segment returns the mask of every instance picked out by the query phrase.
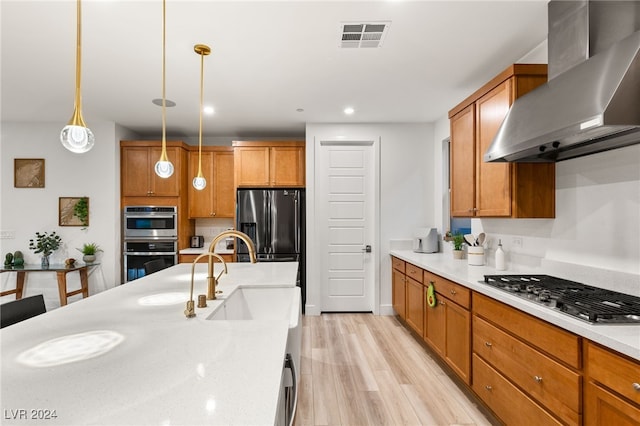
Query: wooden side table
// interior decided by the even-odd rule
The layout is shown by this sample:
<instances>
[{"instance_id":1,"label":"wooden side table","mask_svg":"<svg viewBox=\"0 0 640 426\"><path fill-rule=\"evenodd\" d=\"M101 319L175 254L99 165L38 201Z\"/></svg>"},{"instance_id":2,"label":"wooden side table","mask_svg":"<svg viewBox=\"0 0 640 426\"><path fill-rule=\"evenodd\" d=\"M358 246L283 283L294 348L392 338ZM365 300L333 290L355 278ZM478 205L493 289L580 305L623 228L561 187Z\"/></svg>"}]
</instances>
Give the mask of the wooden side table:
<instances>
[{"instance_id":1,"label":"wooden side table","mask_svg":"<svg viewBox=\"0 0 640 426\"><path fill-rule=\"evenodd\" d=\"M0 269L0 273L7 272L17 272L16 283L16 289L0 292L0 297L12 294L16 294L16 300L22 298L25 280L27 272L56 272L60 301L60 306L66 306L68 297L82 293L83 298L88 297L88 267L98 264L90 264L78 265L71 267L64 265L51 265L47 268L44 268L40 265L32 264L28 264L18 267L8 267L4 266ZM74 271L78 271L80 278L81 288L70 292L67 289L67 285L66 274Z\"/></svg>"}]
</instances>

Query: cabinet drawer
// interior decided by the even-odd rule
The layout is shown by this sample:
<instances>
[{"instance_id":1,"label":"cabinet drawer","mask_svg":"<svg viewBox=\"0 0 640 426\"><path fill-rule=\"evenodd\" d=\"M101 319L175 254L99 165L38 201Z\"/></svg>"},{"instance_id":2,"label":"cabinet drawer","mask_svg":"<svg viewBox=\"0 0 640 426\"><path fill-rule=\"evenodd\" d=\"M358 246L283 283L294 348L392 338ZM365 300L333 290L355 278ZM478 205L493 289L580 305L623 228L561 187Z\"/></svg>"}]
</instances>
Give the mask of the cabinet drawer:
<instances>
[{"instance_id":1,"label":"cabinet drawer","mask_svg":"<svg viewBox=\"0 0 640 426\"><path fill-rule=\"evenodd\" d=\"M558 425L562 424L535 402L513 385L499 373L486 363L474 353L473 358L473 390L494 412L506 425L522 425L524 418L530 424L539 426L544 425Z\"/></svg>"},{"instance_id":2,"label":"cabinet drawer","mask_svg":"<svg viewBox=\"0 0 640 426\"><path fill-rule=\"evenodd\" d=\"M471 292L468 288L426 271L425 270L424 283L428 285L430 281L433 281L436 292L463 307L469 310L471 299Z\"/></svg>"},{"instance_id":3,"label":"cabinet drawer","mask_svg":"<svg viewBox=\"0 0 640 426\"><path fill-rule=\"evenodd\" d=\"M580 424L580 392L581 376L537 351L535 349L478 317L473 316L473 351L480 356L502 374L516 384L542 405L569 424Z\"/></svg>"},{"instance_id":4,"label":"cabinet drawer","mask_svg":"<svg viewBox=\"0 0 640 426\"><path fill-rule=\"evenodd\" d=\"M640 364L594 344L588 341L587 348L587 371L591 379L596 381L634 402L640 404L640 371ZM634 384L639 387L639 389L635 389Z\"/></svg>"},{"instance_id":5,"label":"cabinet drawer","mask_svg":"<svg viewBox=\"0 0 640 426\"><path fill-rule=\"evenodd\" d=\"M405 272L405 262L402 260L395 257L392 257L392 268L401 272L404 274Z\"/></svg>"},{"instance_id":6,"label":"cabinet drawer","mask_svg":"<svg viewBox=\"0 0 640 426\"><path fill-rule=\"evenodd\" d=\"M560 328L545 322L500 302L474 292L473 297L473 313L482 317L517 336L521 339L572 367L581 369L581 338Z\"/></svg>"},{"instance_id":7,"label":"cabinet drawer","mask_svg":"<svg viewBox=\"0 0 640 426\"><path fill-rule=\"evenodd\" d=\"M408 263L406 263L406 275L418 282L421 283L423 282L423 270L420 268L412 264Z\"/></svg>"}]
</instances>

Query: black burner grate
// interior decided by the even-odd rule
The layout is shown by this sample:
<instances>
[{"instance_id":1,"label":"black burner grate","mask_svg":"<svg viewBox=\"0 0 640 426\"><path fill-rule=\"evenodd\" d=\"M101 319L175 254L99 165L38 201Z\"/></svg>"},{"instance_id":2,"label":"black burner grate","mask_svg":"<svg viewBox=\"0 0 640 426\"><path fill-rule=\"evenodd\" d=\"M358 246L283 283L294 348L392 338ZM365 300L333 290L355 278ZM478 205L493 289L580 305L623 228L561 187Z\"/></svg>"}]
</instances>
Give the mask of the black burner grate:
<instances>
[{"instance_id":1,"label":"black burner grate","mask_svg":"<svg viewBox=\"0 0 640 426\"><path fill-rule=\"evenodd\" d=\"M485 275L484 279L485 283L517 295L559 310L571 316L595 323L640 323L640 298L638 297L595 287L572 281L546 275Z\"/></svg>"},{"instance_id":2,"label":"black burner grate","mask_svg":"<svg viewBox=\"0 0 640 426\"><path fill-rule=\"evenodd\" d=\"M564 293L556 303L556 307L562 311L570 314L575 315L593 322L610 322L623 319L628 318L630 322L640 322L640 298L608 290L601 290L588 294L576 294Z\"/></svg>"}]
</instances>

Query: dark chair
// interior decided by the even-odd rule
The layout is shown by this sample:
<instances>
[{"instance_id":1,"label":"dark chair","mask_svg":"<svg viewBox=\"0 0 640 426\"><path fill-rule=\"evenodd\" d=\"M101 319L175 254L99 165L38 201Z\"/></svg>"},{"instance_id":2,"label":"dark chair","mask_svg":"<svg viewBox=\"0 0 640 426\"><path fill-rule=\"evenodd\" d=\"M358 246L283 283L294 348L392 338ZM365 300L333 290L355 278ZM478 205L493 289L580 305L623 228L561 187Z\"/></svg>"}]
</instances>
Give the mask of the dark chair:
<instances>
[{"instance_id":1,"label":"dark chair","mask_svg":"<svg viewBox=\"0 0 640 426\"><path fill-rule=\"evenodd\" d=\"M46 309L43 296L44 295L40 294L5 303L0 306L0 328L3 328L41 314L46 312Z\"/></svg>"},{"instance_id":2,"label":"dark chair","mask_svg":"<svg viewBox=\"0 0 640 426\"><path fill-rule=\"evenodd\" d=\"M145 275L149 275L150 274L166 268L166 264L164 260L165 259L157 259L150 261L143 264L144 269L145 271Z\"/></svg>"}]
</instances>

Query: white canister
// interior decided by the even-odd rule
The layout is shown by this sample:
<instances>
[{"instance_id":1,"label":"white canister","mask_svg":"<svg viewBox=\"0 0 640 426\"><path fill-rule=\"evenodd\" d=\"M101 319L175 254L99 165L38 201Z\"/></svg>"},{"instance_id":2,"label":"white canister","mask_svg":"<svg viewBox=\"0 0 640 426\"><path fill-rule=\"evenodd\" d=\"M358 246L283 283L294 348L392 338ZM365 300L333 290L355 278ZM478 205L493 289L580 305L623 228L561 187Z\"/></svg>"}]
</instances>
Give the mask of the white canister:
<instances>
[{"instance_id":1,"label":"white canister","mask_svg":"<svg viewBox=\"0 0 640 426\"><path fill-rule=\"evenodd\" d=\"M480 246L469 246L467 250L468 265L480 266L484 265L484 247Z\"/></svg>"}]
</instances>

